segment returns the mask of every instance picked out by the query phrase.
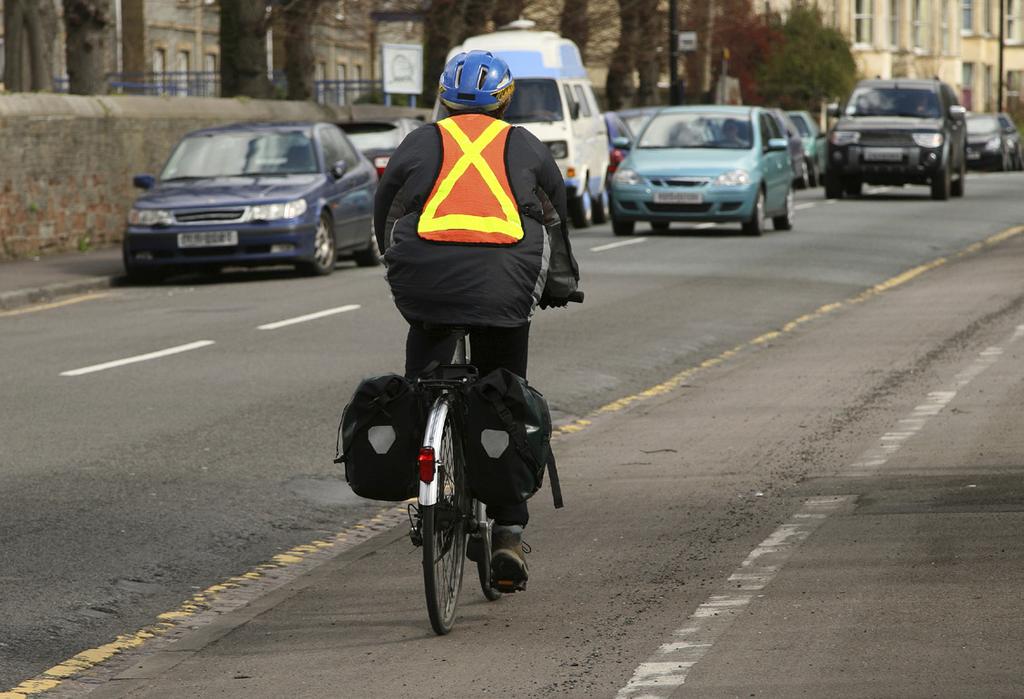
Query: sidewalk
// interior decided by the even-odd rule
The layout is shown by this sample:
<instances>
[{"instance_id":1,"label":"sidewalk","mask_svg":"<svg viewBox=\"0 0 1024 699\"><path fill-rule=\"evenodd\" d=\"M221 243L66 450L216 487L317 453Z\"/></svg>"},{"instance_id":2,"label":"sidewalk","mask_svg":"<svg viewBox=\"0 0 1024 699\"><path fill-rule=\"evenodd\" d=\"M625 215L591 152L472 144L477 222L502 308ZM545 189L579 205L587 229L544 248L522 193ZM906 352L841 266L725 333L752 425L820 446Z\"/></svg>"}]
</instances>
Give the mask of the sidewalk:
<instances>
[{"instance_id":1,"label":"sidewalk","mask_svg":"<svg viewBox=\"0 0 1024 699\"><path fill-rule=\"evenodd\" d=\"M63 253L0 263L0 310L6 310L67 295L87 292L112 286L124 273L120 246L82 253Z\"/></svg>"}]
</instances>

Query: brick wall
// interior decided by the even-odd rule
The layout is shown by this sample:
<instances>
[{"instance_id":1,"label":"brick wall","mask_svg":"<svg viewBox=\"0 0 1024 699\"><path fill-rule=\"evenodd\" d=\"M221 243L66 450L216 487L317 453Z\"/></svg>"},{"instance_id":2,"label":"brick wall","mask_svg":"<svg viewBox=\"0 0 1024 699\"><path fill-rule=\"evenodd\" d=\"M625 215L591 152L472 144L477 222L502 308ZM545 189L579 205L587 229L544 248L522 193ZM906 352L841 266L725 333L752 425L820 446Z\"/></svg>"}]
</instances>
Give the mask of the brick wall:
<instances>
[{"instance_id":1,"label":"brick wall","mask_svg":"<svg viewBox=\"0 0 1024 699\"><path fill-rule=\"evenodd\" d=\"M187 132L212 125L249 121L347 121L391 115L417 115L424 111L368 105L328 108L313 103L230 99L140 97L85 97L45 94L0 95L0 260L46 253L111 245L120 242L127 212L138 193L130 184L134 173L158 173L176 142Z\"/></svg>"}]
</instances>

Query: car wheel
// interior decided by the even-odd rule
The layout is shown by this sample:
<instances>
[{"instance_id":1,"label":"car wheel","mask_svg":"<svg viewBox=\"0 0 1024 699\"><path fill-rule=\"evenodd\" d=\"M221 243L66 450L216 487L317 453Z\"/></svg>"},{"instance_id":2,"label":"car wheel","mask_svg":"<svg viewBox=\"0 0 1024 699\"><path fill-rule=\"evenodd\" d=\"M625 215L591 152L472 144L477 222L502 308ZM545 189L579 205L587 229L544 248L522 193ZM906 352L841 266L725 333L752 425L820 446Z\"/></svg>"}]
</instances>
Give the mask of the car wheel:
<instances>
[{"instance_id":1,"label":"car wheel","mask_svg":"<svg viewBox=\"0 0 1024 699\"><path fill-rule=\"evenodd\" d=\"M363 267L372 267L380 265L380 258L379 251L375 234L371 231L368 244L364 249L358 251L353 254L353 259L358 266Z\"/></svg>"},{"instance_id":2,"label":"car wheel","mask_svg":"<svg viewBox=\"0 0 1024 699\"><path fill-rule=\"evenodd\" d=\"M935 200L948 200L951 193L951 175L948 167L940 171L936 176L932 178L931 187L931 198Z\"/></svg>"},{"instance_id":3,"label":"car wheel","mask_svg":"<svg viewBox=\"0 0 1024 699\"><path fill-rule=\"evenodd\" d=\"M596 224L602 224L607 222L609 209L609 196L607 186L596 196L591 196L592 221Z\"/></svg>"},{"instance_id":4,"label":"car wheel","mask_svg":"<svg viewBox=\"0 0 1024 699\"><path fill-rule=\"evenodd\" d=\"M958 178L951 183L951 194L955 197L963 197L965 192L966 176L966 159L964 158L961 163Z\"/></svg>"},{"instance_id":5,"label":"car wheel","mask_svg":"<svg viewBox=\"0 0 1024 699\"><path fill-rule=\"evenodd\" d=\"M314 257L312 261L300 264L300 270L310 276L325 276L333 272L337 257L332 221L328 212L323 212L321 216L314 235Z\"/></svg>"},{"instance_id":6,"label":"car wheel","mask_svg":"<svg viewBox=\"0 0 1024 699\"><path fill-rule=\"evenodd\" d=\"M593 211L591 205L591 198L588 192L584 190L580 195L570 200L569 205L569 212L572 223L575 228L580 229L589 227L593 222Z\"/></svg>"},{"instance_id":7,"label":"car wheel","mask_svg":"<svg viewBox=\"0 0 1024 699\"><path fill-rule=\"evenodd\" d=\"M670 227L670 222L666 221L651 221L650 224L652 230L656 232L667 232Z\"/></svg>"},{"instance_id":8,"label":"car wheel","mask_svg":"<svg viewBox=\"0 0 1024 699\"><path fill-rule=\"evenodd\" d=\"M742 229L745 234L753 236L760 236L764 234L766 213L765 212L765 196L763 190L759 188L751 218L742 224Z\"/></svg>"},{"instance_id":9,"label":"car wheel","mask_svg":"<svg viewBox=\"0 0 1024 699\"><path fill-rule=\"evenodd\" d=\"M842 184L837 175L826 173L824 177L825 199L842 199L844 195Z\"/></svg>"},{"instance_id":10,"label":"car wheel","mask_svg":"<svg viewBox=\"0 0 1024 699\"><path fill-rule=\"evenodd\" d=\"M861 196L863 184L861 180L852 178L846 180L844 183L844 191L847 196Z\"/></svg>"},{"instance_id":11,"label":"car wheel","mask_svg":"<svg viewBox=\"0 0 1024 699\"><path fill-rule=\"evenodd\" d=\"M795 216L795 196L792 188L787 192L786 201L786 212L782 215L773 217L773 226L775 230L792 230Z\"/></svg>"}]
</instances>

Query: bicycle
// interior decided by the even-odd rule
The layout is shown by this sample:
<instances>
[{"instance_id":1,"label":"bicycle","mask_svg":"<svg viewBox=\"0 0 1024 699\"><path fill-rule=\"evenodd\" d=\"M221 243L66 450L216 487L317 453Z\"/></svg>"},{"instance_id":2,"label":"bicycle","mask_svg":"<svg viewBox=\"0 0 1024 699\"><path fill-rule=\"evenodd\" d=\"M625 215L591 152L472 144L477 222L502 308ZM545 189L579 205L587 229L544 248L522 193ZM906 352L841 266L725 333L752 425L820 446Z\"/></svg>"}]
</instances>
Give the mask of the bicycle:
<instances>
[{"instance_id":1,"label":"bicycle","mask_svg":"<svg viewBox=\"0 0 1024 699\"><path fill-rule=\"evenodd\" d=\"M419 387L424 390L431 406L418 459L419 487L418 504L412 508L410 536L414 544L423 548L423 570L427 610L433 630L440 636L449 633L454 625L457 602L461 588L467 552L476 563L480 586L486 599L493 602L503 595L492 584L490 565L492 550L491 533L494 521L487 518L485 504L472 497L467 484L466 469L462 445L462 396L466 387L478 378L477 369L470 364L469 328L457 326L445 328L458 336L452 364L435 367L418 380ZM574 292L568 300L582 304L583 292Z\"/></svg>"}]
</instances>

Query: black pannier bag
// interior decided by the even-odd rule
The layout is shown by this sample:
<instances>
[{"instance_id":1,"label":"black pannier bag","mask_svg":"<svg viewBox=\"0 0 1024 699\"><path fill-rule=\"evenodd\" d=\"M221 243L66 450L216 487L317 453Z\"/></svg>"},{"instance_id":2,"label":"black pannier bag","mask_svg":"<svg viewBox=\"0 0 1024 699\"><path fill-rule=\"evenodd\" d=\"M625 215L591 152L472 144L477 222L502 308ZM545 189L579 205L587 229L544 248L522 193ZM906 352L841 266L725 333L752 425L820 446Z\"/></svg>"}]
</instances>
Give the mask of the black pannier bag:
<instances>
[{"instance_id":1,"label":"black pannier bag","mask_svg":"<svg viewBox=\"0 0 1024 699\"><path fill-rule=\"evenodd\" d=\"M465 397L464 441L468 480L473 496L486 504L504 506L519 504L529 498L542 486L545 470L550 470L551 487L556 509L563 505L550 441L552 430L549 408L542 394L529 385L526 380L505 369L498 369L468 386Z\"/></svg>"},{"instance_id":2,"label":"black pannier bag","mask_svg":"<svg viewBox=\"0 0 1024 699\"><path fill-rule=\"evenodd\" d=\"M365 379L358 386L350 402L344 410L339 427L335 463L344 463L346 479L353 491L361 497L378 500L399 501L416 496L418 489L417 457L422 439L425 417L422 402L412 383L400 375L389 374Z\"/></svg>"}]
</instances>

